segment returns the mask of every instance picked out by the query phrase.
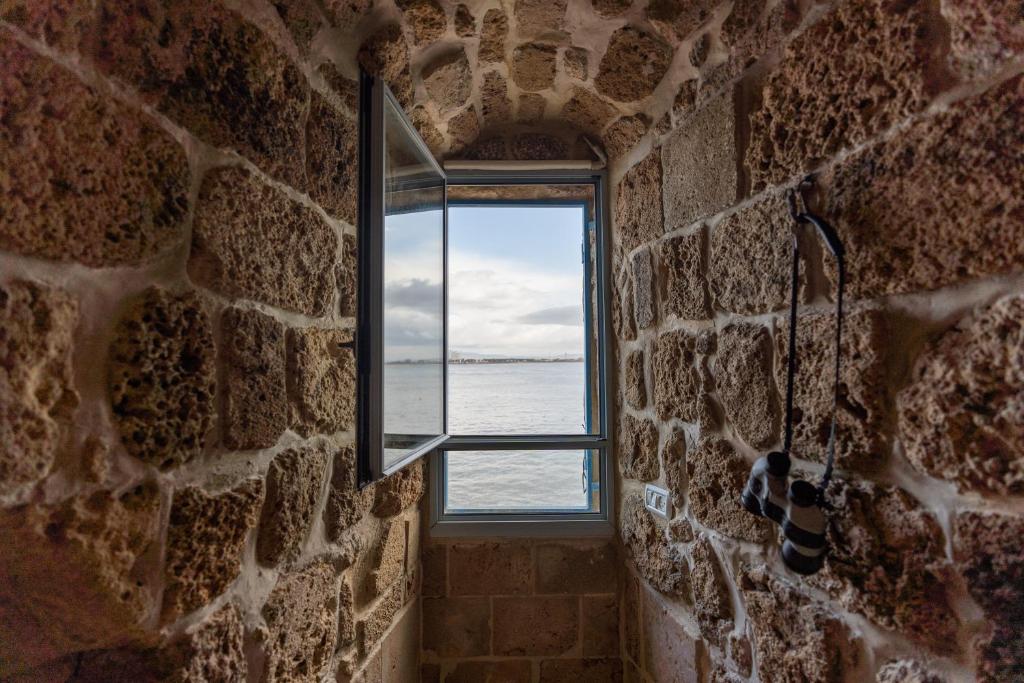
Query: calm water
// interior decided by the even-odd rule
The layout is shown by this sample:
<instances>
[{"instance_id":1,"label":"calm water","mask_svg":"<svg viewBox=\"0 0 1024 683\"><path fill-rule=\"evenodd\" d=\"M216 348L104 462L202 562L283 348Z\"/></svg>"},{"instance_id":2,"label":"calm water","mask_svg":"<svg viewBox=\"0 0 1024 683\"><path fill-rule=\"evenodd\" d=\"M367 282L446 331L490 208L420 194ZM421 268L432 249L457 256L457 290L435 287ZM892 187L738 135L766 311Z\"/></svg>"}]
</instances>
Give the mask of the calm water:
<instances>
[{"instance_id":1,"label":"calm water","mask_svg":"<svg viewBox=\"0 0 1024 683\"><path fill-rule=\"evenodd\" d=\"M585 434L584 365L581 361L552 363L460 364L449 365L449 434L473 435L546 433ZM448 453L449 509L560 509L585 507L587 503L584 475L584 461L590 456L584 451L477 451ZM422 366L389 366L394 387L415 385L416 374L430 371ZM423 399L408 391L390 393L408 405L394 407L397 412L414 413Z\"/></svg>"}]
</instances>

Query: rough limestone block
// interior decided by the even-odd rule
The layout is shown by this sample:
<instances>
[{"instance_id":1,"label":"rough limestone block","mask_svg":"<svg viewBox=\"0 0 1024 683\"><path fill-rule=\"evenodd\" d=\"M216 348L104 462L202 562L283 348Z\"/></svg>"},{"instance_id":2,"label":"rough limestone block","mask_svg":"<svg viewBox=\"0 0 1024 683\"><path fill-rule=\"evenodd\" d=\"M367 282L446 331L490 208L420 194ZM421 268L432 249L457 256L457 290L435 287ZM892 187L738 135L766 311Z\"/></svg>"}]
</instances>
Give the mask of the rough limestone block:
<instances>
[{"instance_id":1,"label":"rough limestone block","mask_svg":"<svg viewBox=\"0 0 1024 683\"><path fill-rule=\"evenodd\" d=\"M588 77L588 57L589 53L587 49L579 47L569 47L564 50L562 57L562 71L569 78L581 81L586 81Z\"/></svg>"},{"instance_id":2,"label":"rough limestone block","mask_svg":"<svg viewBox=\"0 0 1024 683\"><path fill-rule=\"evenodd\" d=\"M644 353L641 348L630 352L627 356L625 370L625 397L628 404L635 409L641 410L646 406L647 400L645 373Z\"/></svg>"},{"instance_id":3,"label":"rough limestone block","mask_svg":"<svg viewBox=\"0 0 1024 683\"><path fill-rule=\"evenodd\" d=\"M690 549L691 571L695 608L702 635L710 642L721 645L721 634L732 629L732 619L733 615L729 589L724 573L712 545L706 536L701 536Z\"/></svg>"},{"instance_id":4,"label":"rough limestone block","mask_svg":"<svg viewBox=\"0 0 1024 683\"><path fill-rule=\"evenodd\" d=\"M372 0L325 0L324 5L327 10L329 16L333 18L335 27L345 29L350 29L357 24L359 20L369 12L372 6Z\"/></svg>"},{"instance_id":5,"label":"rough limestone block","mask_svg":"<svg viewBox=\"0 0 1024 683\"><path fill-rule=\"evenodd\" d=\"M540 133L523 133L513 137L510 142L510 155L512 159L521 160L561 160L570 157L564 142L553 136Z\"/></svg>"},{"instance_id":6,"label":"rough limestone block","mask_svg":"<svg viewBox=\"0 0 1024 683\"><path fill-rule=\"evenodd\" d=\"M466 4L460 4L456 6L454 14L454 23L457 36L464 38L472 37L476 31L476 19Z\"/></svg>"},{"instance_id":7,"label":"rough limestone block","mask_svg":"<svg viewBox=\"0 0 1024 683\"><path fill-rule=\"evenodd\" d=\"M650 126L650 119L646 114L640 113L635 115L620 118L610 125L603 136L603 140L609 158L616 159L625 155L635 146L647 131Z\"/></svg>"},{"instance_id":8,"label":"rough limestone block","mask_svg":"<svg viewBox=\"0 0 1024 683\"><path fill-rule=\"evenodd\" d=\"M243 625L236 606L228 604L197 625L191 627L180 637L161 647L148 649L133 648L86 652L77 661L72 679L77 683L106 683L113 680L158 681L241 681L246 679L247 663L243 647Z\"/></svg>"},{"instance_id":9,"label":"rough limestone block","mask_svg":"<svg viewBox=\"0 0 1024 683\"><path fill-rule=\"evenodd\" d=\"M241 554L250 530L255 526L264 495L263 481L258 479L249 479L220 494L209 494L196 487L187 487L176 492L173 499L167 535L163 619L169 622L208 604L225 591L241 571Z\"/></svg>"},{"instance_id":10,"label":"rough limestone block","mask_svg":"<svg viewBox=\"0 0 1024 683\"><path fill-rule=\"evenodd\" d=\"M631 168L619 182L617 189L614 211L614 224L620 244L625 252L632 252L637 246L654 240L664 232L662 205L662 174L660 150L654 150L642 161Z\"/></svg>"},{"instance_id":11,"label":"rough limestone block","mask_svg":"<svg viewBox=\"0 0 1024 683\"><path fill-rule=\"evenodd\" d=\"M91 52L94 63L103 71L134 86L148 102L191 133L213 146L233 149L276 178L301 189L305 187L305 171L303 167L303 124L308 109L309 85L297 65L254 25L226 8L194 0L170 3L151 3L145 12L117 0L103 0L99 5Z\"/></svg>"},{"instance_id":12,"label":"rough limestone block","mask_svg":"<svg viewBox=\"0 0 1024 683\"><path fill-rule=\"evenodd\" d=\"M661 242L658 259L664 274L662 299L664 315L677 317L686 320L703 320L711 318L711 309L708 302L708 284L705 278L705 252L707 240L707 231L703 227L695 233L668 238Z\"/></svg>"},{"instance_id":13,"label":"rough limestone block","mask_svg":"<svg viewBox=\"0 0 1024 683\"><path fill-rule=\"evenodd\" d=\"M480 122L474 105L470 105L467 109L448 120L447 128L448 133L452 140L452 151L459 151L476 140L480 132Z\"/></svg>"},{"instance_id":14,"label":"rough limestone block","mask_svg":"<svg viewBox=\"0 0 1024 683\"><path fill-rule=\"evenodd\" d=\"M760 325L748 323L732 323L720 331L718 339L718 351L714 365L717 390L726 416L736 432L746 443L756 448L766 448L776 441L781 412L780 399L773 382L772 371L773 339L769 329Z\"/></svg>"},{"instance_id":15,"label":"rough limestone block","mask_svg":"<svg viewBox=\"0 0 1024 683\"><path fill-rule=\"evenodd\" d=\"M562 108L561 117L566 121L584 132L599 138L603 129L617 114L615 107L588 89L579 87L573 87L570 98Z\"/></svg>"},{"instance_id":16,"label":"rough limestone block","mask_svg":"<svg viewBox=\"0 0 1024 683\"><path fill-rule=\"evenodd\" d=\"M545 37L560 38L562 29L564 28L567 5L567 0L515 0L514 13L519 35L526 37Z\"/></svg>"},{"instance_id":17,"label":"rough limestone block","mask_svg":"<svg viewBox=\"0 0 1024 683\"><path fill-rule=\"evenodd\" d=\"M704 525L734 538L760 543L769 539L774 534L773 525L765 519L757 517L746 511L738 502L750 472L750 463L737 453L727 441L709 436L702 440L693 451L687 454L689 505L695 519Z\"/></svg>"},{"instance_id":18,"label":"rough limestone block","mask_svg":"<svg viewBox=\"0 0 1024 683\"><path fill-rule=\"evenodd\" d=\"M315 509L325 480L328 455L323 448L312 446L289 449L276 456L270 465L267 474L267 494L261 517L256 549L257 559L266 566L274 566L282 562L292 562L297 558L311 526Z\"/></svg>"},{"instance_id":19,"label":"rough limestone block","mask_svg":"<svg viewBox=\"0 0 1024 683\"><path fill-rule=\"evenodd\" d=\"M360 652L362 657L372 649L390 627L395 617L403 604L401 586L396 586L386 592L365 618L359 622L358 630L361 634L360 645Z\"/></svg>"},{"instance_id":20,"label":"rough limestone block","mask_svg":"<svg viewBox=\"0 0 1024 683\"><path fill-rule=\"evenodd\" d=\"M613 595L601 596L592 596L588 595L582 597L581 617L582 623L582 648L584 656L591 657L619 657L619 627L618 612L619 608L617 596Z\"/></svg>"},{"instance_id":21,"label":"rough limestone block","mask_svg":"<svg viewBox=\"0 0 1024 683\"><path fill-rule=\"evenodd\" d=\"M266 683L291 680L315 680L331 658L336 645L338 622L338 581L335 568L326 560L317 560L302 569L279 577L261 612L266 624L264 647L266 657L263 679Z\"/></svg>"},{"instance_id":22,"label":"rough limestone block","mask_svg":"<svg viewBox=\"0 0 1024 683\"><path fill-rule=\"evenodd\" d=\"M764 88L762 108L750 115L751 139L746 161L755 189L781 183L842 150L862 142L926 107L932 97L948 83L943 52L943 30L932 4L921 0L895 3L884 0L844 0L787 45L782 62L770 75ZM809 112L819 112L824 115L805 115Z\"/></svg>"},{"instance_id":23,"label":"rough limestone block","mask_svg":"<svg viewBox=\"0 0 1024 683\"><path fill-rule=\"evenodd\" d=\"M673 52L671 47L656 36L642 31L632 26L623 26L611 35L607 49L600 63L594 84L598 92L618 102L635 102L652 94L666 72L672 59Z\"/></svg>"},{"instance_id":24,"label":"rough limestone block","mask_svg":"<svg viewBox=\"0 0 1024 683\"><path fill-rule=\"evenodd\" d=\"M1010 296L981 309L936 340L918 359L913 383L898 395L900 437L907 457L920 471L954 482L960 489L1007 495L1024 493L1024 387L1024 296Z\"/></svg>"},{"instance_id":25,"label":"rough limestone block","mask_svg":"<svg viewBox=\"0 0 1024 683\"><path fill-rule=\"evenodd\" d=\"M226 166L210 172L203 180L196 208L192 246L187 270L194 281L230 297L251 299L311 316L323 316L329 312L333 302L332 276L337 248L337 239L333 231L315 211L292 200L279 190L264 183L246 169Z\"/></svg>"},{"instance_id":26,"label":"rough limestone block","mask_svg":"<svg viewBox=\"0 0 1024 683\"><path fill-rule=\"evenodd\" d=\"M944 0L941 4L942 15L950 25L952 54L957 66L965 78L975 78L995 70L1010 60L1024 53L1024 25L1021 21L1020 6L1013 0Z\"/></svg>"},{"instance_id":27,"label":"rough limestone block","mask_svg":"<svg viewBox=\"0 0 1024 683\"><path fill-rule=\"evenodd\" d=\"M512 79L522 90L534 92L549 88L553 85L555 76L557 52L556 46L539 43L529 43L518 46L513 52L510 71Z\"/></svg>"},{"instance_id":28,"label":"rough limestone block","mask_svg":"<svg viewBox=\"0 0 1024 683\"><path fill-rule=\"evenodd\" d=\"M347 446L338 450L334 456L333 467L326 505L324 511L324 520L328 538L333 542L337 542L345 531L351 527L369 512L373 503L374 487L370 486L361 489L357 488L357 476L354 447Z\"/></svg>"},{"instance_id":29,"label":"rough limestone block","mask_svg":"<svg viewBox=\"0 0 1024 683\"><path fill-rule=\"evenodd\" d=\"M287 332L287 365L289 384L290 423L300 433L307 436L317 433L333 434L339 431L353 429L355 407L355 363L352 349L342 346L351 342L351 332L337 329L307 328L293 328Z\"/></svg>"},{"instance_id":30,"label":"rough limestone block","mask_svg":"<svg viewBox=\"0 0 1024 683\"><path fill-rule=\"evenodd\" d=\"M622 419L619 437L620 447L617 455L623 477L645 481L653 481L659 477L658 447L658 431L654 422L645 418L636 418L626 413Z\"/></svg>"},{"instance_id":31,"label":"rough limestone block","mask_svg":"<svg viewBox=\"0 0 1024 683\"><path fill-rule=\"evenodd\" d=\"M125 313L118 324L109 357L108 380L114 421L128 453L152 465L165 469L186 463L201 452L215 412L215 355L212 326L197 294L191 291L178 295L153 287L144 292Z\"/></svg>"},{"instance_id":32,"label":"rough limestone block","mask_svg":"<svg viewBox=\"0 0 1024 683\"><path fill-rule=\"evenodd\" d=\"M396 3L402 11L405 22L412 29L415 45L421 45L428 44L441 38L447 27L447 18L444 8L435 0L400 0Z\"/></svg>"},{"instance_id":33,"label":"rough limestone block","mask_svg":"<svg viewBox=\"0 0 1024 683\"><path fill-rule=\"evenodd\" d=\"M664 593L678 597L685 597L689 591L689 574L686 562L679 550L668 542L664 534L645 507L639 494L632 494L623 501L619 523L619 532L628 557L632 559L640 574L651 586Z\"/></svg>"},{"instance_id":34,"label":"rough limestone block","mask_svg":"<svg viewBox=\"0 0 1024 683\"><path fill-rule=\"evenodd\" d=\"M656 321L656 294L655 271L650 248L644 247L634 253L631 260L634 288L634 312L638 327L643 329L653 326Z\"/></svg>"},{"instance_id":35,"label":"rough limestone block","mask_svg":"<svg viewBox=\"0 0 1024 683\"><path fill-rule=\"evenodd\" d=\"M887 428L893 411L887 350L891 347L890 323L885 312L874 306L846 311L843 328L841 380L838 410L838 442L836 452L836 467L868 473L877 469L886 459L888 439ZM800 314L798 325L793 450L800 458L825 463L834 399L834 367L835 315L830 311ZM788 316L779 320L776 332L775 380L781 397L785 393L788 352Z\"/></svg>"},{"instance_id":36,"label":"rough limestone block","mask_svg":"<svg viewBox=\"0 0 1024 683\"><path fill-rule=\"evenodd\" d=\"M783 309L788 305L791 275L793 222L783 195L770 195L726 217L715 226L711 232L708 277L709 288L716 306L728 312L750 315L760 314ZM801 263L801 280L806 280L807 263Z\"/></svg>"},{"instance_id":37,"label":"rough limestone block","mask_svg":"<svg viewBox=\"0 0 1024 683\"><path fill-rule=\"evenodd\" d=\"M409 114L410 119L419 134L433 155L438 158L443 156L445 146L444 139L437 126L437 122L424 106L416 105Z\"/></svg>"},{"instance_id":38,"label":"rough limestone block","mask_svg":"<svg viewBox=\"0 0 1024 683\"><path fill-rule=\"evenodd\" d=\"M524 123L535 123L541 120L544 116L547 101L542 95L534 93L522 93L519 97L519 103L517 111L517 119Z\"/></svg>"},{"instance_id":39,"label":"rough limestone block","mask_svg":"<svg viewBox=\"0 0 1024 683\"><path fill-rule=\"evenodd\" d=\"M274 8L294 40L300 54L304 57L308 56L311 42L323 25L321 14L313 0L271 0Z\"/></svg>"},{"instance_id":40,"label":"rough limestone block","mask_svg":"<svg viewBox=\"0 0 1024 683\"><path fill-rule=\"evenodd\" d=\"M676 512L682 508L686 499L688 485L687 462L687 452L690 447L690 440L684 430L676 428L672 432L663 447L661 456L665 471L665 484L672 497Z\"/></svg>"},{"instance_id":41,"label":"rough limestone block","mask_svg":"<svg viewBox=\"0 0 1024 683\"><path fill-rule=\"evenodd\" d=\"M0 111L4 111L4 124L0 132L0 168L4 169L4 200L0 215L0 248L15 253L65 262L75 261L94 268L139 263L161 254L182 240L189 182L187 159L179 144L147 117L86 86L63 69L25 49L6 34L0 37L0 61L6 66L0 86ZM22 8L29 22L40 7Z\"/></svg>"},{"instance_id":42,"label":"rough limestone block","mask_svg":"<svg viewBox=\"0 0 1024 683\"><path fill-rule=\"evenodd\" d=\"M159 492L154 484L143 484L116 496L106 491L84 494L54 505L35 503L0 511L0 546L8 550L0 554L0 675L7 676L20 670L77 651L112 647L143 635L145 623L150 623L156 609L156 582L144 559L157 537L160 512Z\"/></svg>"},{"instance_id":43,"label":"rough limestone block","mask_svg":"<svg viewBox=\"0 0 1024 683\"><path fill-rule=\"evenodd\" d=\"M406 109L411 108L413 97L412 79L410 71L409 48L399 24L393 23L381 27L363 42L357 54L357 58L361 66L371 74L381 78L387 83L399 102Z\"/></svg>"},{"instance_id":44,"label":"rough limestone block","mask_svg":"<svg viewBox=\"0 0 1024 683\"><path fill-rule=\"evenodd\" d=\"M652 350L653 400L656 414L662 421L675 418L694 423L706 423L712 419L706 393L708 389L704 370L705 356L697 350L699 338L683 329L660 334L654 341Z\"/></svg>"},{"instance_id":45,"label":"rough limestone block","mask_svg":"<svg viewBox=\"0 0 1024 683\"><path fill-rule=\"evenodd\" d=\"M642 609L643 663L652 680L674 683L686 683L700 680L698 673L704 647L702 642L695 635L691 635L669 608L665 601L648 588L644 588Z\"/></svg>"},{"instance_id":46,"label":"rough limestone block","mask_svg":"<svg viewBox=\"0 0 1024 683\"><path fill-rule=\"evenodd\" d=\"M844 674L851 671L856 661L856 649L847 625L819 603L814 602L762 568L757 568L743 573L740 583L741 594L747 607L747 616L753 630L759 676L764 680L792 682L803 681L821 681L825 683L839 683L845 679Z\"/></svg>"},{"instance_id":47,"label":"rough limestone block","mask_svg":"<svg viewBox=\"0 0 1024 683\"><path fill-rule=\"evenodd\" d=\"M374 487L375 495L372 511L376 517L388 517L396 515L407 508L419 502L424 493L425 467L423 460L419 460L377 482Z\"/></svg>"},{"instance_id":48,"label":"rough limestone block","mask_svg":"<svg viewBox=\"0 0 1024 683\"><path fill-rule=\"evenodd\" d=\"M505 40L508 33L508 18L504 11L498 8L491 8L484 14L478 53L478 63L483 64L505 61Z\"/></svg>"},{"instance_id":49,"label":"rough limestone block","mask_svg":"<svg viewBox=\"0 0 1024 683\"><path fill-rule=\"evenodd\" d=\"M849 293L852 299L939 288L990 275L1022 271L1024 259L1024 155L1024 77L1018 76L977 96L952 105L948 111L919 122L891 140L883 141L846 159L822 180L823 212L838 229L847 249Z\"/></svg>"},{"instance_id":50,"label":"rough limestone block","mask_svg":"<svg viewBox=\"0 0 1024 683\"><path fill-rule=\"evenodd\" d=\"M400 519L387 522L378 540L375 551L373 569L370 574L369 579L373 595L384 595L391 586L402 576L406 569L407 535L406 522Z\"/></svg>"},{"instance_id":51,"label":"rough limestone block","mask_svg":"<svg viewBox=\"0 0 1024 683\"><path fill-rule=\"evenodd\" d=\"M898 660L889 662L880 668L876 676L876 683L945 683L945 678L927 669L919 662L915 660Z\"/></svg>"},{"instance_id":52,"label":"rough limestone block","mask_svg":"<svg viewBox=\"0 0 1024 683\"><path fill-rule=\"evenodd\" d=\"M786 0L766 9L766 0L736 0L730 13L723 23L719 36L721 43L728 49L728 56L726 61L709 69L705 76L703 91L714 91L721 85L735 78L765 55L781 44L798 26L803 15L800 3L796 0Z\"/></svg>"},{"instance_id":53,"label":"rough limestone block","mask_svg":"<svg viewBox=\"0 0 1024 683\"><path fill-rule=\"evenodd\" d=\"M624 341L636 340L636 325L633 307L633 286L631 277L626 276L621 285L617 285L618 290L613 297L612 307L613 329L617 338Z\"/></svg>"},{"instance_id":54,"label":"rough limestone block","mask_svg":"<svg viewBox=\"0 0 1024 683\"><path fill-rule=\"evenodd\" d=\"M733 94L728 92L708 102L678 126L664 145L664 204L665 228L670 231L685 227L700 219L714 214L734 204L742 198L736 135L736 114Z\"/></svg>"},{"instance_id":55,"label":"rough limestone block","mask_svg":"<svg viewBox=\"0 0 1024 683\"><path fill-rule=\"evenodd\" d=\"M543 594L615 593L617 584L617 557L614 547L606 543L590 544L549 543L536 546L536 593Z\"/></svg>"},{"instance_id":56,"label":"rough limestone block","mask_svg":"<svg viewBox=\"0 0 1024 683\"><path fill-rule=\"evenodd\" d=\"M442 113L454 112L465 104L472 92L472 84L469 64L464 48L440 54L423 68L421 75L428 94Z\"/></svg>"},{"instance_id":57,"label":"rough limestone block","mask_svg":"<svg viewBox=\"0 0 1024 683\"><path fill-rule=\"evenodd\" d=\"M579 601L577 596L549 597L493 597L493 618L494 626L493 643L494 653L500 656L519 656L560 655L566 653L576 645L579 634Z\"/></svg>"},{"instance_id":58,"label":"rough limestone block","mask_svg":"<svg viewBox=\"0 0 1024 683\"><path fill-rule=\"evenodd\" d=\"M287 405L285 367L285 329L282 323L256 310L229 308L223 314L221 322L221 342L224 383L224 442L231 449L258 449L272 447L287 427Z\"/></svg>"},{"instance_id":59,"label":"rough limestone block","mask_svg":"<svg viewBox=\"0 0 1024 683\"><path fill-rule=\"evenodd\" d=\"M88 3L82 3L75 0L7 0L0 8L0 19L18 27L34 38L65 51L73 50L77 45L83 33L90 31L93 15L93 7Z\"/></svg>"},{"instance_id":60,"label":"rough limestone block","mask_svg":"<svg viewBox=\"0 0 1024 683\"><path fill-rule=\"evenodd\" d=\"M357 635L356 626L356 617L354 603L354 593L348 579L342 577L339 593L339 604L338 633L337 644L339 650L346 649L354 643Z\"/></svg>"},{"instance_id":61,"label":"rough limestone block","mask_svg":"<svg viewBox=\"0 0 1024 683\"><path fill-rule=\"evenodd\" d=\"M530 546L520 542L498 542L494 543L464 543L452 544L448 550L448 572L452 595L509 595L530 594L533 585Z\"/></svg>"},{"instance_id":62,"label":"rough limestone block","mask_svg":"<svg viewBox=\"0 0 1024 683\"><path fill-rule=\"evenodd\" d=\"M482 656L490 655L491 627L490 597L455 597L453 598L424 598L422 602L423 622L422 630L424 651L446 658Z\"/></svg>"},{"instance_id":63,"label":"rough limestone block","mask_svg":"<svg viewBox=\"0 0 1024 683\"><path fill-rule=\"evenodd\" d=\"M949 605L946 592L950 572L945 557L942 531L936 518L900 488L876 486L867 482L841 482L832 484L829 498L835 507L829 516L830 551L823 571L815 577L813 583L823 588L847 610L864 615L884 628L901 632L911 639L938 652L955 654L958 620Z\"/></svg>"},{"instance_id":64,"label":"rough limestone block","mask_svg":"<svg viewBox=\"0 0 1024 683\"><path fill-rule=\"evenodd\" d=\"M318 93L313 93L305 132L306 152L305 156L309 196L329 214L342 220L351 225L355 225L357 216L358 162L358 129L356 119L349 114L342 112Z\"/></svg>"},{"instance_id":65,"label":"rough limestone block","mask_svg":"<svg viewBox=\"0 0 1024 683\"><path fill-rule=\"evenodd\" d=\"M0 427L0 440L4 445L0 453L0 495L9 494L47 474L59 449L68 435L71 419L79 400L73 381L71 361L72 338L78 317L78 303L62 290L43 287L27 281L15 281L0 287L0 414L4 415Z\"/></svg>"},{"instance_id":66,"label":"rough limestone block","mask_svg":"<svg viewBox=\"0 0 1024 683\"><path fill-rule=\"evenodd\" d=\"M485 126L492 126L509 122L511 118L512 103L508 96L508 88L506 79L496 71L490 71L485 74L483 83L480 89L481 107L481 113L483 117Z\"/></svg>"},{"instance_id":67,"label":"rough limestone block","mask_svg":"<svg viewBox=\"0 0 1024 683\"><path fill-rule=\"evenodd\" d=\"M719 0L696 0L692 2L681 3L676 0L651 0L646 9L646 14L653 27L670 43L676 44L685 39L709 19L715 6L719 4Z\"/></svg>"}]
</instances>

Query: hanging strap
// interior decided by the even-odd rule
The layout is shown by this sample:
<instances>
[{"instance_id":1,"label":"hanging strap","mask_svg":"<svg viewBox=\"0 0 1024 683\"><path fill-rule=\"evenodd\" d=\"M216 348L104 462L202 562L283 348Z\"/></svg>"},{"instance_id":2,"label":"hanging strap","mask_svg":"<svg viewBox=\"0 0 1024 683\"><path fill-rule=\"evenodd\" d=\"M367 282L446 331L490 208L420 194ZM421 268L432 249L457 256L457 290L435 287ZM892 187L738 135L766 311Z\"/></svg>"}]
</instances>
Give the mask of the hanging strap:
<instances>
[{"instance_id":1,"label":"hanging strap","mask_svg":"<svg viewBox=\"0 0 1024 683\"><path fill-rule=\"evenodd\" d=\"M831 480L834 466L837 437L837 423L841 376L841 349L844 312L843 301L846 274L845 269L845 249L835 230L824 220L806 210L806 202L802 212L796 209L796 195L791 191L789 198L791 214L798 226L808 224L813 225L817 233L836 260L837 279L836 316L834 351L833 404L825 470L818 491L819 502L823 502L824 494ZM789 350L787 362L787 373L784 451L788 456L792 447L794 387L796 368L796 339L799 284L799 265L800 257L797 233L794 229L793 240L790 293Z\"/></svg>"}]
</instances>

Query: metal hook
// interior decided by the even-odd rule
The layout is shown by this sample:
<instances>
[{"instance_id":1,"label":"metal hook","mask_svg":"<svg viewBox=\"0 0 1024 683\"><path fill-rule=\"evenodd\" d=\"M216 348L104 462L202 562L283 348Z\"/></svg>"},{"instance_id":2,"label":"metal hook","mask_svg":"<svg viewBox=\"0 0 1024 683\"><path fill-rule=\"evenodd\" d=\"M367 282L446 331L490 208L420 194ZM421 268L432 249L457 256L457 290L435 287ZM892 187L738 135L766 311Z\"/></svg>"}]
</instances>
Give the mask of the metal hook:
<instances>
[{"instance_id":1,"label":"metal hook","mask_svg":"<svg viewBox=\"0 0 1024 683\"><path fill-rule=\"evenodd\" d=\"M801 223L806 222L806 215L808 212L808 204L805 192L811 190L814 186L814 179L813 175L807 175L799 182L795 188L792 188L787 191L787 199L791 216L796 222ZM797 195L799 195L799 209L797 202Z\"/></svg>"}]
</instances>

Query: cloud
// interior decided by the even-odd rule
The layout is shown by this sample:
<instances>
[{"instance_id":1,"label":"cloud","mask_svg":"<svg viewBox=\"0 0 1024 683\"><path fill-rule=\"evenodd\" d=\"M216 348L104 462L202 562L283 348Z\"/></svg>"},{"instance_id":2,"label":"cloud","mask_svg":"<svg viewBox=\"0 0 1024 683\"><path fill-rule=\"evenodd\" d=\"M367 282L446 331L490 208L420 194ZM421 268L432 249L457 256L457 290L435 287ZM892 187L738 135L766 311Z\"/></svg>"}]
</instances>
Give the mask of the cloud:
<instances>
[{"instance_id":1,"label":"cloud","mask_svg":"<svg viewBox=\"0 0 1024 683\"><path fill-rule=\"evenodd\" d=\"M440 283L423 278L414 278L405 280L387 282L385 286L385 301L388 308L410 308L425 312L440 312L442 301L442 287Z\"/></svg>"},{"instance_id":2,"label":"cloud","mask_svg":"<svg viewBox=\"0 0 1024 683\"><path fill-rule=\"evenodd\" d=\"M553 325L581 327L583 323L583 317L582 306L565 306L541 309L518 317L517 322L529 325Z\"/></svg>"}]
</instances>

